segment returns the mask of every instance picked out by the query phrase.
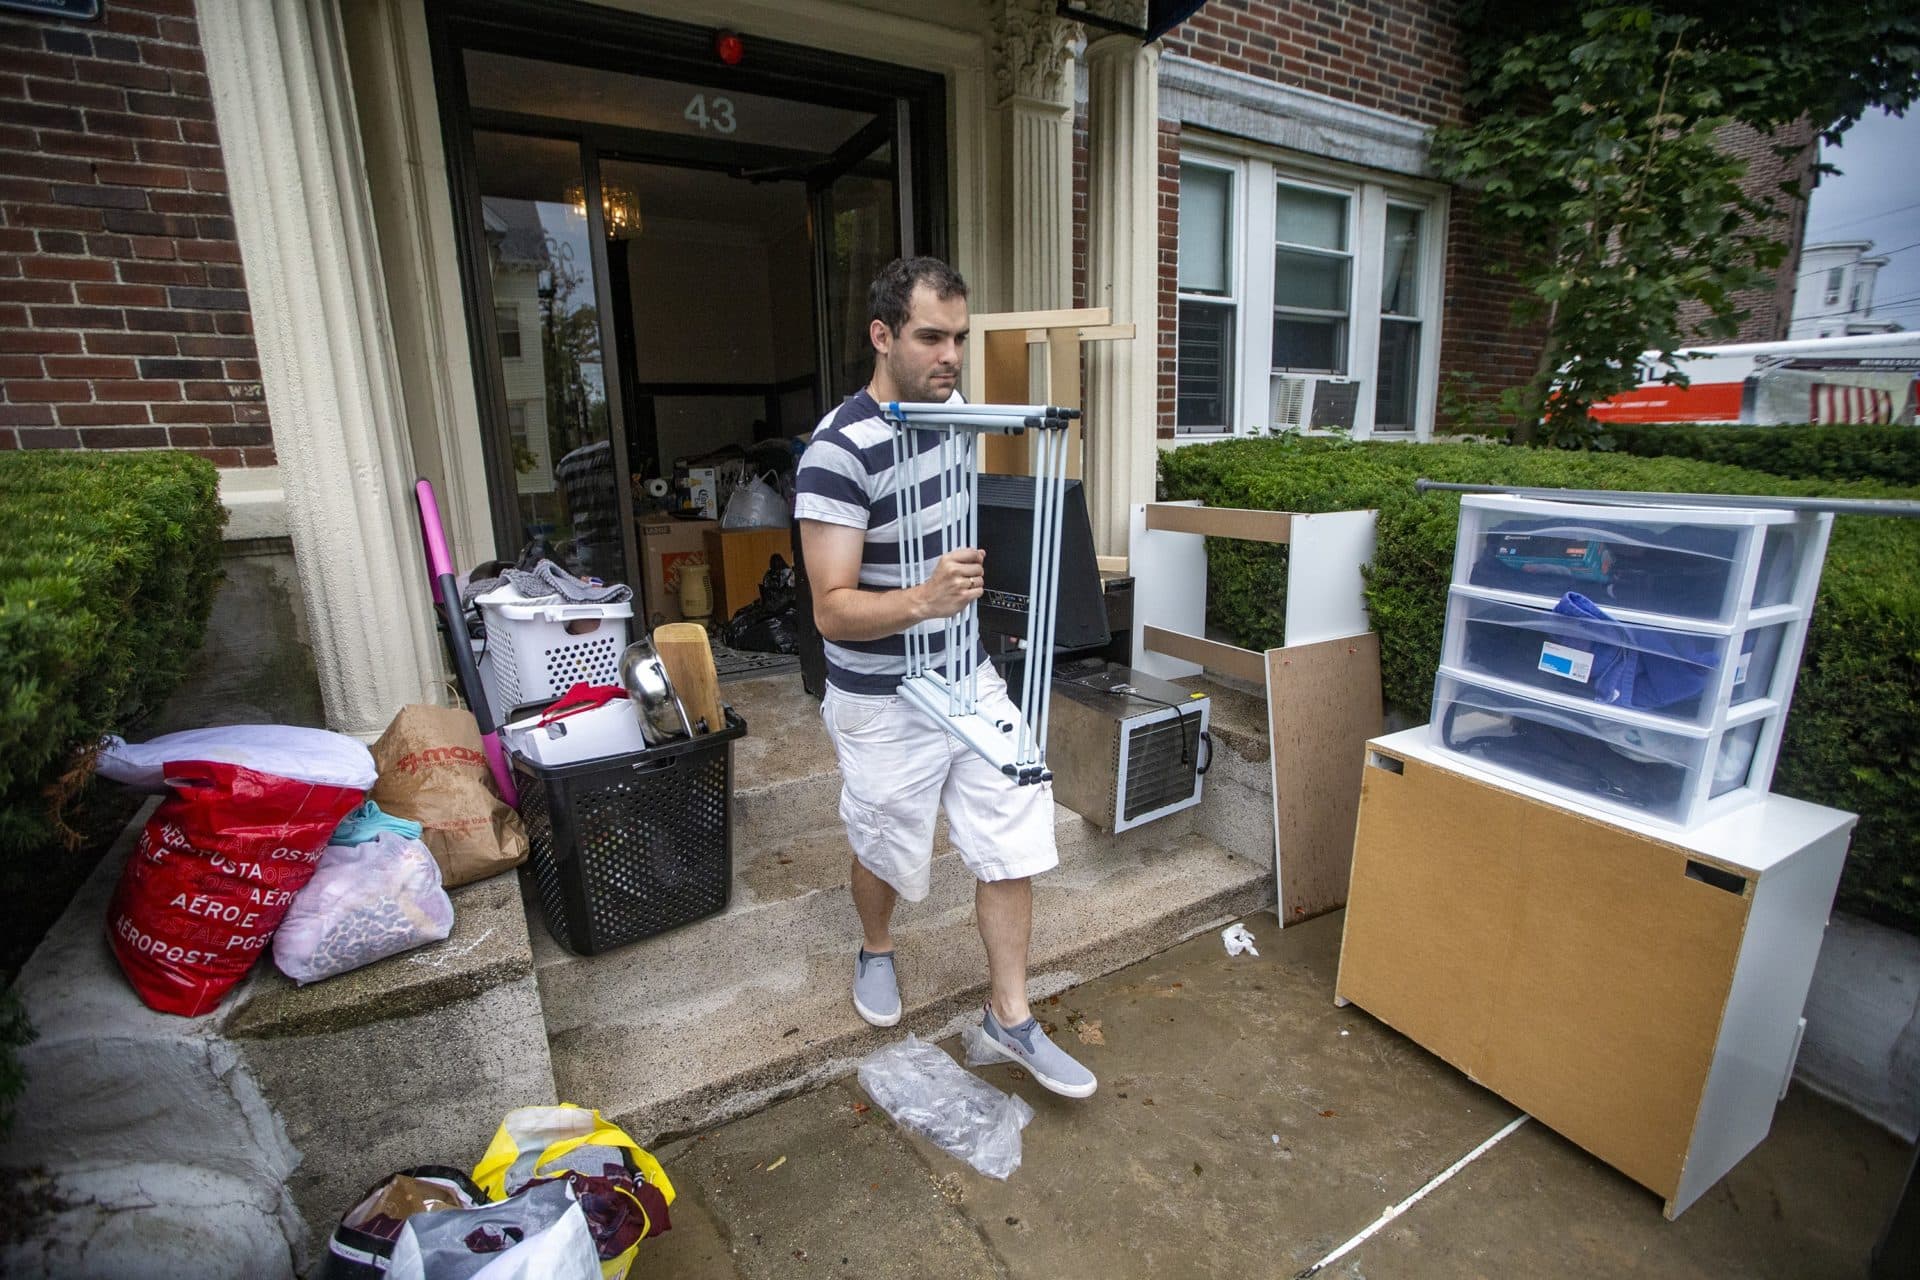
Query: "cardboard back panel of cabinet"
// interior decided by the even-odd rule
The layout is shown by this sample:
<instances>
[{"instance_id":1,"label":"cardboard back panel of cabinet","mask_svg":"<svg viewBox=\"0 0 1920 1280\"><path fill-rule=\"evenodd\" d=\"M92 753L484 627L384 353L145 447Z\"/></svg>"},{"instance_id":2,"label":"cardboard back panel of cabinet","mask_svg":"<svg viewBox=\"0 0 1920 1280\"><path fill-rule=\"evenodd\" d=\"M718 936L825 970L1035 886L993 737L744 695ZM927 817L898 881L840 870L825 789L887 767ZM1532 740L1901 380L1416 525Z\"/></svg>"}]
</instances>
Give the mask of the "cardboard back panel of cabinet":
<instances>
[{"instance_id":1,"label":"cardboard back panel of cabinet","mask_svg":"<svg viewBox=\"0 0 1920 1280\"><path fill-rule=\"evenodd\" d=\"M1688 851L1423 762L1371 753L1365 767L1337 992L1662 1197L1673 1196L1686 1158L1738 954L1751 892L1749 881L1689 858Z\"/></svg>"},{"instance_id":2,"label":"cardboard back panel of cabinet","mask_svg":"<svg viewBox=\"0 0 1920 1280\"><path fill-rule=\"evenodd\" d=\"M1351 845L1360 793L1359 761L1365 757L1365 743L1380 732L1383 719L1378 635L1368 632L1314 643L1291 644L1265 652L1273 781L1277 894L1282 924L1293 924L1339 907L1346 901Z\"/></svg>"}]
</instances>

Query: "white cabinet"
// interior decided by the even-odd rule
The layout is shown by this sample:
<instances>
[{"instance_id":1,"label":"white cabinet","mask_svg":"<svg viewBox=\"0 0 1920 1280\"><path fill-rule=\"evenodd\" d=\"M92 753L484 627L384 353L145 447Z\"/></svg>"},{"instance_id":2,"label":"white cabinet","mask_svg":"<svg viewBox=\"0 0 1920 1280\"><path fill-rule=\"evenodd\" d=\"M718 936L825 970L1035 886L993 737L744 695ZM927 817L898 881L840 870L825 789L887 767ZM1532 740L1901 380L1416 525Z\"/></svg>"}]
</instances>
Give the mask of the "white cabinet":
<instances>
[{"instance_id":1,"label":"white cabinet","mask_svg":"<svg viewBox=\"0 0 1920 1280\"><path fill-rule=\"evenodd\" d=\"M1767 794L1832 522L1828 514L1765 510L1625 507L1492 495L1464 497L1430 732L1434 745L1490 772L1628 817L1685 827L1728 812Z\"/></svg>"},{"instance_id":2,"label":"white cabinet","mask_svg":"<svg viewBox=\"0 0 1920 1280\"><path fill-rule=\"evenodd\" d=\"M1663 1198L1668 1218L1681 1213L1765 1137L1797 1054L1802 1013L1854 816L1773 795L1682 832L1567 802L1535 787L1497 783L1430 744L1418 728L1368 743L1336 992L1338 1003L1354 1003Z\"/></svg>"}]
</instances>

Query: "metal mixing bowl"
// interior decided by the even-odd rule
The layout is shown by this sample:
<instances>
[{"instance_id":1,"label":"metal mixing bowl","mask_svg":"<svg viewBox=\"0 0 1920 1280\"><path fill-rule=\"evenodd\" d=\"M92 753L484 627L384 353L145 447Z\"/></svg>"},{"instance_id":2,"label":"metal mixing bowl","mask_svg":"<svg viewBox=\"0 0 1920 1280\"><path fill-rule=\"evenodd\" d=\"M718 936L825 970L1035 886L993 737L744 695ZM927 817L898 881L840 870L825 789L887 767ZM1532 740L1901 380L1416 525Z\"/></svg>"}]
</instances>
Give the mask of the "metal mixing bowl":
<instances>
[{"instance_id":1,"label":"metal mixing bowl","mask_svg":"<svg viewBox=\"0 0 1920 1280\"><path fill-rule=\"evenodd\" d=\"M680 701L674 692L664 665L647 639L633 641L622 655L618 669L619 680L638 709L642 736L649 745L657 746L681 737L691 737L692 730Z\"/></svg>"}]
</instances>

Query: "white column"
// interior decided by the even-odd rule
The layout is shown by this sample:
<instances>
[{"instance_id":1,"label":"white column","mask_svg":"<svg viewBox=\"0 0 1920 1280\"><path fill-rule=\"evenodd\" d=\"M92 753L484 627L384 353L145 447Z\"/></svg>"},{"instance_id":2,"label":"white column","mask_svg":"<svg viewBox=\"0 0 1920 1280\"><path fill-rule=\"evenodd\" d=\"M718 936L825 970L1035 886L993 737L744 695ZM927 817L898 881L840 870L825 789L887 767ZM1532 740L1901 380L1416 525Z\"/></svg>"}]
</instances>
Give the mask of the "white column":
<instances>
[{"instance_id":1,"label":"white column","mask_svg":"<svg viewBox=\"0 0 1920 1280\"><path fill-rule=\"evenodd\" d=\"M1089 82L1088 305L1111 307L1113 321L1137 326L1134 340L1089 343L1086 419L1088 494L1096 551L1103 555L1126 556L1130 506L1154 497L1156 446L1158 207L1157 46L1142 46L1136 37L1116 34L1097 36L1086 53ZM1143 5L1121 4L1123 18L1140 23Z\"/></svg>"},{"instance_id":2,"label":"white column","mask_svg":"<svg viewBox=\"0 0 1920 1280\"><path fill-rule=\"evenodd\" d=\"M996 13L992 63L997 105L1005 126L1004 283L996 303L999 310L1061 309L1071 306L1072 268L1072 81L1069 72L1076 27L1055 17L1053 0L1001 0Z\"/></svg>"},{"instance_id":3,"label":"white column","mask_svg":"<svg viewBox=\"0 0 1920 1280\"><path fill-rule=\"evenodd\" d=\"M423 700L437 679L431 616L411 499L412 465L387 345L383 297L336 7L331 0L196 0L210 81L294 549L328 722L336 731L377 735L403 703Z\"/></svg>"}]
</instances>

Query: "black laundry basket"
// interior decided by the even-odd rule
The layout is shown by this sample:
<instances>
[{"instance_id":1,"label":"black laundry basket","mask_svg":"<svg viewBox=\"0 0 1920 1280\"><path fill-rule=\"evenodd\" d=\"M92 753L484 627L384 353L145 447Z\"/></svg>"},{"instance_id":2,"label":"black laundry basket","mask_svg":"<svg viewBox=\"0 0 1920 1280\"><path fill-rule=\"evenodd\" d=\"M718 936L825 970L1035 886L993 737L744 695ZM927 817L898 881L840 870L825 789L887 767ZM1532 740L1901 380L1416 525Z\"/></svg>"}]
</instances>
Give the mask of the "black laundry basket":
<instances>
[{"instance_id":1,"label":"black laundry basket","mask_svg":"<svg viewBox=\"0 0 1920 1280\"><path fill-rule=\"evenodd\" d=\"M536 885L547 926L554 938L575 954L592 955L722 911L731 897L731 743L746 732L745 722L729 708L724 729L630 754L558 767L545 767L514 755L521 799L520 810L532 845L527 868Z\"/></svg>"}]
</instances>

